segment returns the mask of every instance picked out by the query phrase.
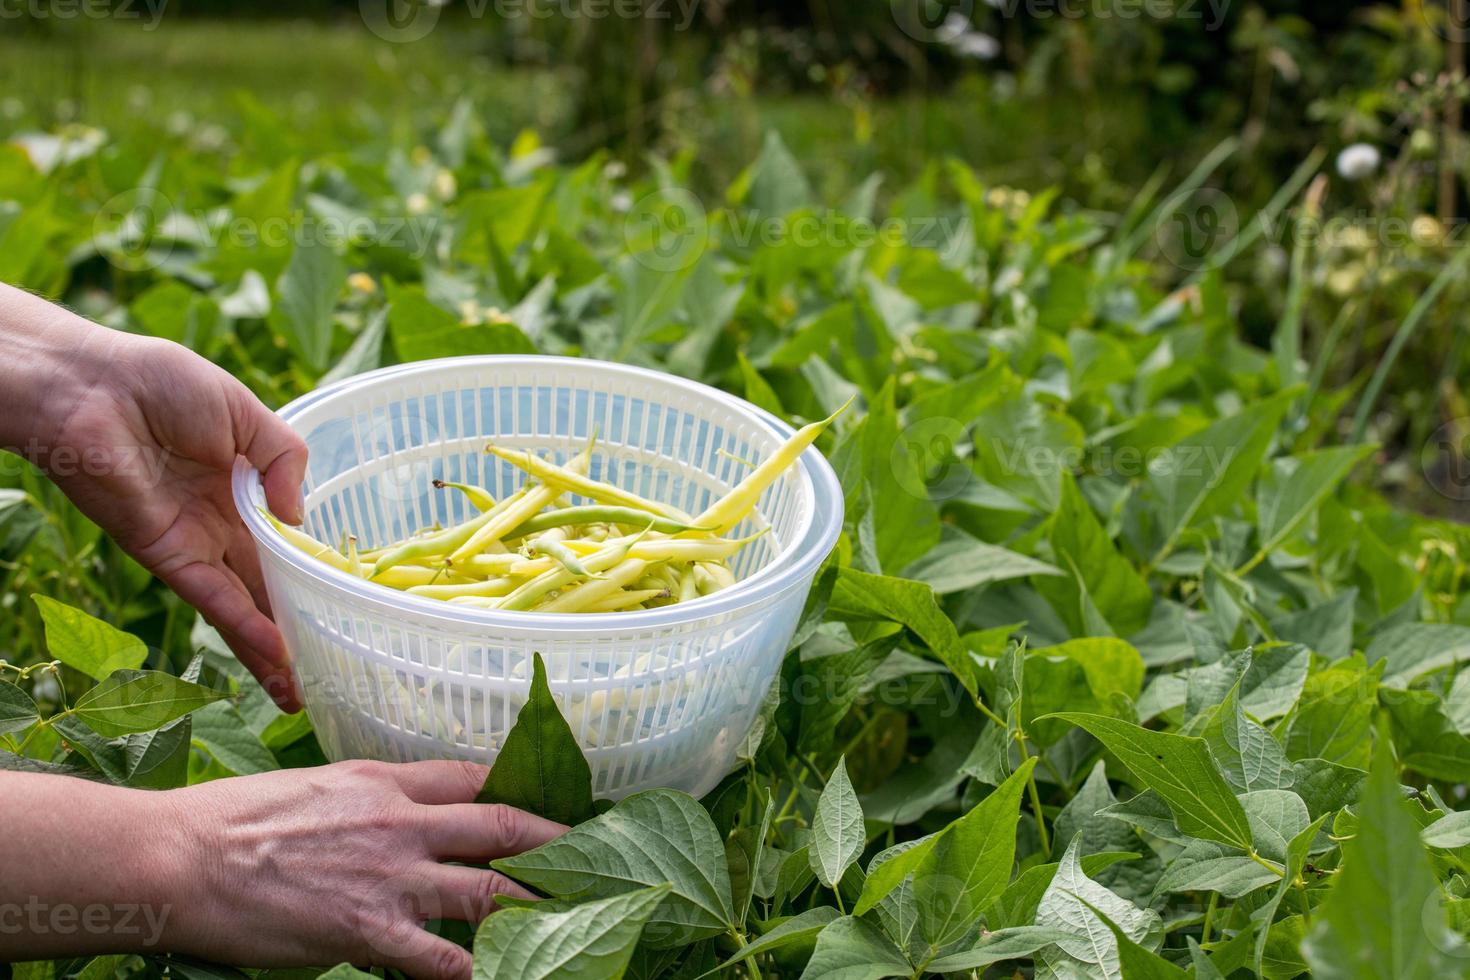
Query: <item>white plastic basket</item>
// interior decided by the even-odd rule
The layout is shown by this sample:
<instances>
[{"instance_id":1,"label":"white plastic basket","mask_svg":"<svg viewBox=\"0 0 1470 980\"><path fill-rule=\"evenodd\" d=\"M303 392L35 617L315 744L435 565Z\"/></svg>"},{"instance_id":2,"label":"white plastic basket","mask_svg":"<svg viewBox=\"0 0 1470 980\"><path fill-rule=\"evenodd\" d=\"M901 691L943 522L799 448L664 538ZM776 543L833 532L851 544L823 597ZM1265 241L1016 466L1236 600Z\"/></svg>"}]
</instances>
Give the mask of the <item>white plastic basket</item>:
<instances>
[{"instance_id":1,"label":"white plastic basket","mask_svg":"<svg viewBox=\"0 0 1470 980\"><path fill-rule=\"evenodd\" d=\"M484 610L408 595L337 571L286 545L257 511L265 501L259 475L242 460L233 475L236 504L256 543L272 606L301 680L310 717L328 757L403 761L454 757L492 763L528 692L532 651L543 655L551 688L588 758L597 795L615 799L654 785L706 793L728 772L789 644L816 571L837 540L843 513L842 492L830 465L814 448L762 495L754 515L731 534L771 529L731 559L737 585L694 601L651 610L600 614L553 614ZM306 439L311 457L305 487L306 530L327 543L355 533L362 548L378 547L428 525L457 523L471 516L461 494L432 490L433 479L479 483L500 499L520 486L525 474L482 451L486 443L544 451L562 462L580 450L593 430L599 436L589 475L697 513L732 486L791 435L791 428L753 405L705 385L639 368L575 358L485 356L424 362L375 371L325 387L284 407L280 415Z\"/></svg>"}]
</instances>

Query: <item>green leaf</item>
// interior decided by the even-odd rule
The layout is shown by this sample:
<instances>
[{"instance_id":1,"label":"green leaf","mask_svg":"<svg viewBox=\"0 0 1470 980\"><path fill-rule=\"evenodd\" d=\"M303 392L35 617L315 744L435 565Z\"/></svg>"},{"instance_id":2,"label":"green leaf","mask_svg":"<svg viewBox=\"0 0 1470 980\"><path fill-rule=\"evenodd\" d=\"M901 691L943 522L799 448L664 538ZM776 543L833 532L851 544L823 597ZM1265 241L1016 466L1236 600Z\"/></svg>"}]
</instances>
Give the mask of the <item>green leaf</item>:
<instances>
[{"instance_id":1,"label":"green leaf","mask_svg":"<svg viewBox=\"0 0 1470 980\"><path fill-rule=\"evenodd\" d=\"M1463 945L1449 930L1441 906L1440 888L1408 802L1400 793L1398 772L1386 739L1379 740L1366 786L1357 808L1357 834L1343 845L1342 865L1325 900L1313 916L1313 926L1302 949L1316 979L1391 977L1397 980L1430 980L1462 974L1463 961L1453 955Z\"/></svg>"},{"instance_id":2,"label":"green leaf","mask_svg":"<svg viewBox=\"0 0 1470 980\"><path fill-rule=\"evenodd\" d=\"M28 693L15 684L0 680L0 736L23 731L39 720L39 709Z\"/></svg>"},{"instance_id":3,"label":"green leaf","mask_svg":"<svg viewBox=\"0 0 1470 980\"><path fill-rule=\"evenodd\" d=\"M493 862L492 867L556 898L577 902L608 897L666 881L674 887L650 918L651 942L659 947L676 946L726 932L735 926L724 846L707 812L692 797L669 790L657 789L633 794L608 811L529 852Z\"/></svg>"},{"instance_id":4,"label":"green leaf","mask_svg":"<svg viewBox=\"0 0 1470 980\"><path fill-rule=\"evenodd\" d=\"M1185 980L1189 975L1186 971L1164 959L1156 953L1138 944L1104 912L1083 899L1083 904L1111 931L1117 947L1119 960L1119 976L1125 980Z\"/></svg>"},{"instance_id":5,"label":"green leaf","mask_svg":"<svg viewBox=\"0 0 1470 980\"><path fill-rule=\"evenodd\" d=\"M1200 738L1150 731L1124 721L1095 715L1063 713L1051 716L1079 725L1104 744L1143 784L1157 793L1169 805L1179 829L1192 836L1212 840L1249 850L1253 844L1246 814Z\"/></svg>"},{"instance_id":6,"label":"green leaf","mask_svg":"<svg viewBox=\"0 0 1470 980\"><path fill-rule=\"evenodd\" d=\"M542 980L572 976L593 976L615 980L623 977L640 935L659 904L668 896L672 886L664 884L581 905L566 911L549 913L527 908L508 908L493 914L481 923L474 938L474 980Z\"/></svg>"},{"instance_id":7,"label":"green leaf","mask_svg":"<svg viewBox=\"0 0 1470 980\"><path fill-rule=\"evenodd\" d=\"M772 129L767 131L761 153L750 169L744 203L765 218L780 218L815 201L813 192L800 166L776 130Z\"/></svg>"},{"instance_id":8,"label":"green leaf","mask_svg":"<svg viewBox=\"0 0 1470 980\"><path fill-rule=\"evenodd\" d=\"M246 775L277 770L280 766L273 754L250 729L246 721L233 704L218 701L195 713L193 719L192 742L211 756L223 767L236 775Z\"/></svg>"},{"instance_id":9,"label":"green leaf","mask_svg":"<svg viewBox=\"0 0 1470 980\"><path fill-rule=\"evenodd\" d=\"M1254 964L1257 974L1262 972L1264 955L1270 936L1270 927L1278 909L1296 881L1300 879L1312 846L1327 819L1327 815L1323 814L1293 837L1286 847L1285 873L1270 898L1251 915L1258 926L1254 951Z\"/></svg>"},{"instance_id":10,"label":"green leaf","mask_svg":"<svg viewBox=\"0 0 1470 980\"><path fill-rule=\"evenodd\" d=\"M818 934L815 948L800 980L881 980L888 977L911 975L914 971L902 953L879 929L862 919L846 916L832 922Z\"/></svg>"},{"instance_id":11,"label":"green leaf","mask_svg":"<svg viewBox=\"0 0 1470 980\"><path fill-rule=\"evenodd\" d=\"M399 358L405 362L473 354L538 354L535 345L512 323L464 324L455 316L437 306L418 287L391 287L390 292L389 331Z\"/></svg>"},{"instance_id":12,"label":"green leaf","mask_svg":"<svg viewBox=\"0 0 1470 980\"><path fill-rule=\"evenodd\" d=\"M521 708L476 801L480 803L502 803L568 825L578 824L595 815L590 766L550 691L542 655L533 652L533 673L528 700Z\"/></svg>"},{"instance_id":13,"label":"green leaf","mask_svg":"<svg viewBox=\"0 0 1470 980\"><path fill-rule=\"evenodd\" d=\"M1238 790L1273 789L1290 787L1294 781L1294 772L1281 746L1272 733L1247 716L1240 702L1241 679L1232 689L1205 726L1202 734L1214 759L1226 777Z\"/></svg>"},{"instance_id":14,"label":"green leaf","mask_svg":"<svg viewBox=\"0 0 1470 980\"><path fill-rule=\"evenodd\" d=\"M297 243L288 264L276 283L277 299L270 315L271 326L309 366L319 372L325 370L331 349L335 307L347 279L347 266L331 247L310 237L302 237Z\"/></svg>"},{"instance_id":15,"label":"green leaf","mask_svg":"<svg viewBox=\"0 0 1470 980\"><path fill-rule=\"evenodd\" d=\"M1284 392L1219 421L1173 445L1158 465L1149 466L1147 481L1157 512L1157 520L1165 539L1154 559L1154 564L1172 551L1183 531L1235 506L1246 490L1274 436L1282 417L1298 393L1294 391Z\"/></svg>"},{"instance_id":16,"label":"green leaf","mask_svg":"<svg viewBox=\"0 0 1470 980\"><path fill-rule=\"evenodd\" d=\"M1375 637L1366 648L1366 659L1371 666L1381 660L1385 662L1382 685L1387 687L1404 688L1424 674L1470 660L1470 628L1451 624L1427 623L1406 623L1389 627Z\"/></svg>"},{"instance_id":17,"label":"green leaf","mask_svg":"<svg viewBox=\"0 0 1470 980\"><path fill-rule=\"evenodd\" d=\"M1071 934L1060 929L1035 926L1019 926L987 933L973 946L962 951L947 954L930 962L926 968L929 973L957 973L974 970L981 970L997 962L1028 958L1043 947L1071 939Z\"/></svg>"},{"instance_id":18,"label":"green leaf","mask_svg":"<svg viewBox=\"0 0 1470 980\"><path fill-rule=\"evenodd\" d=\"M982 908L1002 892L1009 881L1015 852L1015 840L1021 796L1037 760L1027 759L1004 783L967 813L936 834L882 863L875 857L853 913L862 916L908 877L914 875L916 897L926 922L927 937L936 943L956 925L969 926Z\"/></svg>"},{"instance_id":19,"label":"green leaf","mask_svg":"<svg viewBox=\"0 0 1470 980\"><path fill-rule=\"evenodd\" d=\"M1155 895L1176 892L1209 891L1215 892L1228 899L1237 899L1258 889L1281 880L1281 876L1251 858L1243 856L1224 856L1199 860L1185 857L1177 858L1157 881Z\"/></svg>"},{"instance_id":20,"label":"green leaf","mask_svg":"<svg viewBox=\"0 0 1470 980\"><path fill-rule=\"evenodd\" d=\"M784 920L744 946L721 965L723 969L756 955L794 944L813 940L829 924L840 917L838 911L830 906L818 906Z\"/></svg>"},{"instance_id":21,"label":"green leaf","mask_svg":"<svg viewBox=\"0 0 1470 980\"><path fill-rule=\"evenodd\" d=\"M117 670L137 670L147 658L147 647L141 640L79 610L43 595L35 594L33 598L44 621L47 647L50 656L100 682Z\"/></svg>"},{"instance_id":22,"label":"green leaf","mask_svg":"<svg viewBox=\"0 0 1470 980\"><path fill-rule=\"evenodd\" d=\"M222 698L224 694L158 671L119 670L78 698L73 708L74 715L95 731L107 738L151 731Z\"/></svg>"},{"instance_id":23,"label":"green leaf","mask_svg":"<svg viewBox=\"0 0 1470 980\"><path fill-rule=\"evenodd\" d=\"M1470 844L1470 811L1450 812L1421 830L1420 838L1423 843L1430 847L1445 849L1454 849Z\"/></svg>"},{"instance_id":24,"label":"green leaf","mask_svg":"<svg viewBox=\"0 0 1470 980\"><path fill-rule=\"evenodd\" d=\"M924 583L874 574L844 567L839 570L828 606L829 615L837 618L865 620L878 619L900 623L917 635L951 670L972 694L978 694L978 685L972 661L953 623L940 607L933 589Z\"/></svg>"},{"instance_id":25,"label":"green leaf","mask_svg":"<svg viewBox=\"0 0 1470 980\"><path fill-rule=\"evenodd\" d=\"M812 825L812 838L809 857L812 869L821 883L828 888L834 887L860 855L866 842L862 810L848 777L844 759L840 758L820 796Z\"/></svg>"},{"instance_id":26,"label":"green leaf","mask_svg":"<svg viewBox=\"0 0 1470 980\"><path fill-rule=\"evenodd\" d=\"M173 789L187 784L192 716L185 716L157 730L128 736L124 751L127 769L127 784L135 787L153 789Z\"/></svg>"},{"instance_id":27,"label":"green leaf","mask_svg":"<svg viewBox=\"0 0 1470 980\"><path fill-rule=\"evenodd\" d=\"M1085 574L1085 590L1092 603L1118 635L1127 636L1139 631L1148 623L1153 604L1153 594L1148 584L1116 549L1068 472L1061 479L1060 501L1051 521L1050 540L1055 562L1063 570ZM1072 575L1040 579L1034 585L1067 623L1073 637L1091 634L1083 620L1081 587Z\"/></svg>"},{"instance_id":28,"label":"green leaf","mask_svg":"<svg viewBox=\"0 0 1470 980\"><path fill-rule=\"evenodd\" d=\"M1332 493L1354 467L1375 450L1371 444L1330 448L1297 456L1273 460L1257 488L1257 521L1260 544L1257 555L1264 557L1286 542L1317 508L1325 497Z\"/></svg>"},{"instance_id":29,"label":"green leaf","mask_svg":"<svg viewBox=\"0 0 1470 980\"><path fill-rule=\"evenodd\" d=\"M1017 928L1033 921L1042 898L1059 870L1059 862L1032 866L1021 873L1001 895L987 906L984 915L987 925L992 928ZM1141 856L1136 852L1099 852L1081 857L1082 872L1091 878L1122 862L1136 860ZM1078 840L1079 853L1082 846Z\"/></svg>"},{"instance_id":30,"label":"green leaf","mask_svg":"<svg viewBox=\"0 0 1470 980\"><path fill-rule=\"evenodd\" d=\"M944 538L926 553L907 566L902 573L903 578L925 582L940 595L963 592L996 582L1033 577L1059 576L1064 573L1052 565L1001 547L989 544L954 530L947 530Z\"/></svg>"},{"instance_id":31,"label":"green leaf","mask_svg":"<svg viewBox=\"0 0 1470 980\"><path fill-rule=\"evenodd\" d=\"M1366 768L1369 757L1370 734L1376 702L1381 663L1369 668L1361 656L1355 655L1309 675L1286 733L1285 746L1288 757L1294 760L1317 758L1349 767Z\"/></svg>"},{"instance_id":32,"label":"green leaf","mask_svg":"<svg viewBox=\"0 0 1470 980\"><path fill-rule=\"evenodd\" d=\"M1049 746L1065 735L1070 727L1066 722L1036 719L1065 709L1109 716L1138 697L1141 690L1145 669L1141 654L1127 642L1111 637L1070 640L1061 644L1028 651L1024 660L1026 698L1022 701L1021 726L1040 746Z\"/></svg>"},{"instance_id":33,"label":"green leaf","mask_svg":"<svg viewBox=\"0 0 1470 980\"><path fill-rule=\"evenodd\" d=\"M925 447L910 444L911 435L901 429L895 401L895 383L891 378L868 403L868 414L847 433L831 458L847 493L856 498L860 484L866 484L876 521L874 529L876 554L882 571L893 572L923 558L940 539L940 524L937 505L931 498L921 463L924 459Z\"/></svg>"},{"instance_id":34,"label":"green leaf","mask_svg":"<svg viewBox=\"0 0 1470 980\"><path fill-rule=\"evenodd\" d=\"M1131 941L1156 946L1162 937L1162 924L1156 912L1138 907L1087 877L1081 865L1078 843L1075 839L1069 845L1037 908L1036 925L1057 929L1069 934L1068 938L1042 950L1038 959L1056 973L1066 975L1077 966L1089 973L1100 971L1104 976L1117 977L1120 972L1118 943L1099 911L1118 926Z\"/></svg>"}]
</instances>

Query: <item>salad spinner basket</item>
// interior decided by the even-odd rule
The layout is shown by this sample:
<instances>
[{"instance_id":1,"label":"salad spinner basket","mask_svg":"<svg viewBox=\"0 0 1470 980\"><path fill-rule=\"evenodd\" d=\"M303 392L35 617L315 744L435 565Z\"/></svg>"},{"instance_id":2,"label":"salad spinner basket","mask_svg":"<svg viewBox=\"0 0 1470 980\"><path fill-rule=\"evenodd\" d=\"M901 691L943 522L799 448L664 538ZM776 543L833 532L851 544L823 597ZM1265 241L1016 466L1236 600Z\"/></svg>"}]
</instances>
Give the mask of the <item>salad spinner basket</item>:
<instances>
[{"instance_id":1,"label":"salad spinner basket","mask_svg":"<svg viewBox=\"0 0 1470 980\"><path fill-rule=\"evenodd\" d=\"M830 465L813 447L762 495L753 514L729 533L738 537L767 529L729 561L737 584L707 597L656 609L598 614L515 612L466 607L399 592L331 568L287 544L258 511L265 503L259 475L241 459L233 476L236 503L255 540L272 607L301 682L309 714L328 757L402 761L455 757L492 764L529 691L533 651L544 657L549 685L590 763L596 795L615 799L655 785L704 794L730 770L791 640L815 573L837 539L844 513L841 491ZM330 544L355 534L362 549L380 547L434 524L446 526L474 516L462 494L432 489L434 479L480 484L499 500L522 486L525 473L483 451L486 444L541 452L562 463L598 436L589 476L696 513L721 496L793 433L787 425L745 401L704 385L640 368L582 359L528 356L450 358L375 371L325 387L286 406L280 414L305 440L311 454L305 486L305 531Z\"/></svg>"}]
</instances>

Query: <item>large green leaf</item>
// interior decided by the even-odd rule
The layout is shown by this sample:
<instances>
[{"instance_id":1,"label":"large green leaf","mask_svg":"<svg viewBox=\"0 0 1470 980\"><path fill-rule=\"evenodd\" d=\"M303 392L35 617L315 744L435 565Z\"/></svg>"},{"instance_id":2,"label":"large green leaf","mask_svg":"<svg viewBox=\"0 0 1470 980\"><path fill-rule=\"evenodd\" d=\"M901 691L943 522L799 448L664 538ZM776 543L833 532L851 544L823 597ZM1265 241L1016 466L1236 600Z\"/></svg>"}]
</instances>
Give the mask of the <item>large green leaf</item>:
<instances>
[{"instance_id":1,"label":"large green leaf","mask_svg":"<svg viewBox=\"0 0 1470 980\"><path fill-rule=\"evenodd\" d=\"M1180 829L1189 835L1251 850L1252 838L1246 813L1200 738L1156 732L1114 718L1076 713L1063 713L1052 716L1080 726L1104 744L1143 784L1158 794L1169 806Z\"/></svg>"},{"instance_id":2,"label":"large green leaf","mask_svg":"<svg viewBox=\"0 0 1470 980\"><path fill-rule=\"evenodd\" d=\"M853 912L861 916L912 874L926 936L939 946L955 937L951 935L972 923L982 908L1002 892L1009 881L1014 856L1020 799L1036 761L1028 758L1005 782L965 815L921 843L881 863L875 857Z\"/></svg>"},{"instance_id":3,"label":"large green leaf","mask_svg":"<svg viewBox=\"0 0 1470 980\"><path fill-rule=\"evenodd\" d=\"M304 237L297 243L290 260L276 284L277 299L269 317L273 329L316 371L326 370L331 349L334 309L348 277L346 264L331 247L310 237Z\"/></svg>"},{"instance_id":4,"label":"large green leaf","mask_svg":"<svg viewBox=\"0 0 1470 980\"><path fill-rule=\"evenodd\" d=\"M1053 972L1064 976L1077 969L1112 977L1121 975L1118 943L1104 917L1117 925L1131 942L1156 947L1162 937L1162 924L1156 911L1140 908L1089 878L1083 870L1075 839L1068 847L1038 906L1035 925L1066 932L1070 937L1040 951L1040 958Z\"/></svg>"},{"instance_id":5,"label":"large green leaf","mask_svg":"<svg viewBox=\"0 0 1470 980\"><path fill-rule=\"evenodd\" d=\"M224 768L237 775L244 775L277 770L280 766L275 757L250 728L233 704L217 702L207 706L194 714L191 741L201 749L207 752Z\"/></svg>"},{"instance_id":6,"label":"large green leaf","mask_svg":"<svg viewBox=\"0 0 1470 980\"><path fill-rule=\"evenodd\" d=\"M655 909L668 895L672 886L663 884L580 905L562 912L543 912L528 908L508 908L483 920L474 936L474 980L544 980L574 976L588 976L618 980L623 977L638 940Z\"/></svg>"},{"instance_id":7,"label":"large green leaf","mask_svg":"<svg viewBox=\"0 0 1470 980\"><path fill-rule=\"evenodd\" d=\"M147 647L141 640L77 609L36 593L33 597L45 624L47 648L53 658L99 681L103 680L116 670L140 668L147 656Z\"/></svg>"},{"instance_id":8,"label":"large green leaf","mask_svg":"<svg viewBox=\"0 0 1470 980\"><path fill-rule=\"evenodd\" d=\"M1173 551L1183 531L1235 505L1249 484L1276 433L1277 426L1296 393L1288 392L1265 400L1225 418L1171 446L1166 457L1149 467L1147 479L1163 540L1154 561Z\"/></svg>"},{"instance_id":9,"label":"large green leaf","mask_svg":"<svg viewBox=\"0 0 1470 980\"><path fill-rule=\"evenodd\" d=\"M1117 550L1069 473L1061 481L1060 501L1050 523L1050 541L1054 562L1065 572L1075 573L1037 579L1035 586L1067 623L1073 636L1085 636L1092 632L1084 622L1082 591L1077 576L1084 582L1087 597L1118 635L1128 636L1143 628L1148 623L1153 603L1153 596L1149 585Z\"/></svg>"},{"instance_id":10,"label":"large green leaf","mask_svg":"<svg viewBox=\"0 0 1470 980\"><path fill-rule=\"evenodd\" d=\"M431 302L421 290L411 287L398 287L390 290L389 332L400 360L411 361L476 354L535 354L537 349L514 324L504 322L466 323Z\"/></svg>"},{"instance_id":11,"label":"large green leaf","mask_svg":"<svg viewBox=\"0 0 1470 980\"><path fill-rule=\"evenodd\" d=\"M859 858L866 841L862 810L848 776L844 759L840 759L819 798L813 822L809 857L812 869L821 883L829 889L842 879L844 872Z\"/></svg>"},{"instance_id":12,"label":"large green leaf","mask_svg":"<svg viewBox=\"0 0 1470 980\"><path fill-rule=\"evenodd\" d=\"M921 582L867 573L853 568L841 568L838 574L828 606L829 614L837 618L886 620L902 624L912 631L949 667L972 694L979 690L973 663L953 623L940 607L933 589Z\"/></svg>"},{"instance_id":13,"label":"large green leaf","mask_svg":"<svg viewBox=\"0 0 1470 980\"><path fill-rule=\"evenodd\" d=\"M1054 577L1064 574L1052 565L1001 547L989 544L956 531L949 531L940 542L905 568L901 574L905 578L925 582L941 595L962 592L995 582L1032 577Z\"/></svg>"},{"instance_id":14,"label":"large green leaf","mask_svg":"<svg viewBox=\"0 0 1470 980\"><path fill-rule=\"evenodd\" d=\"M595 815L589 764L550 691L542 655L533 652L533 673L528 700L521 708L476 801L480 803L502 803L572 826Z\"/></svg>"},{"instance_id":15,"label":"large green leaf","mask_svg":"<svg viewBox=\"0 0 1470 980\"><path fill-rule=\"evenodd\" d=\"M1374 446L1346 446L1326 449L1300 456L1274 460L1258 484L1257 495L1258 554L1263 557L1287 541L1328 495L1332 493L1353 468L1374 451Z\"/></svg>"},{"instance_id":16,"label":"large green leaf","mask_svg":"<svg viewBox=\"0 0 1470 980\"><path fill-rule=\"evenodd\" d=\"M1470 627L1437 623L1405 623L1389 627L1373 638L1366 650L1366 659L1371 665L1381 660L1385 662L1382 684L1388 687L1406 687L1417 678L1428 672L1445 668L1470 659Z\"/></svg>"},{"instance_id":17,"label":"large green leaf","mask_svg":"<svg viewBox=\"0 0 1470 980\"><path fill-rule=\"evenodd\" d=\"M1068 640L1064 643L1028 651L1024 661L1024 687L1026 694L1022 701L1021 723L1027 734L1042 746L1051 745L1066 734L1071 726L1059 720L1036 720L1045 715L1067 710L1099 714L1114 715L1139 695L1144 677L1144 663L1138 651L1128 643L1111 637Z\"/></svg>"},{"instance_id":18,"label":"large green leaf","mask_svg":"<svg viewBox=\"0 0 1470 980\"><path fill-rule=\"evenodd\" d=\"M649 941L661 947L681 945L732 930L735 919L723 844L707 812L692 797L661 788L633 794L605 813L529 852L495 861L493 867L557 898L575 901L604 898L668 881L674 888L651 916Z\"/></svg>"},{"instance_id":19,"label":"large green leaf","mask_svg":"<svg viewBox=\"0 0 1470 980\"><path fill-rule=\"evenodd\" d=\"M151 731L222 698L224 694L158 671L119 670L78 698L72 710L77 718L104 737L116 737Z\"/></svg>"},{"instance_id":20,"label":"large green leaf","mask_svg":"<svg viewBox=\"0 0 1470 980\"><path fill-rule=\"evenodd\" d=\"M16 685L0 679L0 736L26 730L39 719L38 707L28 693Z\"/></svg>"},{"instance_id":21,"label":"large green leaf","mask_svg":"<svg viewBox=\"0 0 1470 980\"><path fill-rule=\"evenodd\" d=\"M818 934L815 948L800 980L881 980L888 977L911 975L914 971L902 953L879 929L860 918L843 917L833 921Z\"/></svg>"},{"instance_id":22,"label":"large green leaf","mask_svg":"<svg viewBox=\"0 0 1470 980\"><path fill-rule=\"evenodd\" d=\"M1391 977L1395 980L1434 980L1463 974L1462 943L1447 927L1440 891L1428 854L1420 840L1418 824L1400 790L1396 764L1387 743L1380 741L1357 812L1357 834L1343 846L1342 866L1325 901L1313 916L1314 924L1303 949L1315 977L1324 980L1362 980Z\"/></svg>"}]
</instances>

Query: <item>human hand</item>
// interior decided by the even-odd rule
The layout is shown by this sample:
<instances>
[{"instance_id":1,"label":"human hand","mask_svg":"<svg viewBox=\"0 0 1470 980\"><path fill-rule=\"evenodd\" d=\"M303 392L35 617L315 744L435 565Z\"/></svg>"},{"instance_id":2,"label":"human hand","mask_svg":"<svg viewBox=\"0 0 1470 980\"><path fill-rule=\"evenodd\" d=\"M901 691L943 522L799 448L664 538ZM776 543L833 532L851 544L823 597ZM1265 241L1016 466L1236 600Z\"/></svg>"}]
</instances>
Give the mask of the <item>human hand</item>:
<instances>
[{"instance_id":1,"label":"human hand","mask_svg":"<svg viewBox=\"0 0 1470 980\"><path fill-rule=\"evenodd\" d=\"M20 322L48 321L42 334L20 338L21 356L47 368L34 368L19 383L46 391L28 440L10 439L128 553L204 615L285 712L301 709L282 635L272 620L253 541L239 518L231 494L231 470L238 455L246 457L263 475L267 499L273 511L285 521L300 521L300 487L306 464L306 444L239 381L211 363L173 342L103 329L16 290L0 291L0 316Z\"/></svg>"},{"instance_id":2,"label":"human hand","mask_svg":"<svg viewBox=\"0 0 1470 980\"><path fill-rule=\"evenodd\" d=\"M496 909L497 896L535 897L522 887L491 870L444 864L445 860L481 863L535 847L561 834L566 827L509 807L472 803L489 770L466 762L428 762L400 764L349 762L311 770L290 770L204 784L167 794L199 853L189 864L194 885L168 947L227 962L263 966L322 966L344 961L363 966L388 966L427 980L463 980L471 974L471 957L463 948L424 930L427 920L445 919L477 923Z\"/></svg>"},{"instance_id":3,"label":"human hand","mask_svg":"<svg viewBox=\"0 0 1470 980\"><path fill-rule=\"evenodd\" d=\"M144 909L116 928L0 930L0 961L125 952L172 952L249 966L328 966L341 962L394 968L424 980L468 980L472 958L463 948L424 930L431 918L477 922L495 909L497 896L533 897L525 889L490 870L445 864L445 860L480 863L537 846L565 831L563 826L508 807L472 803L489 770L462 762L381 763L349 762L320 768L283 770L159 792L100 785L73 778L0 772L0 820L16 840L50 843L21 849L9 857L0 884L0 907Z\"/></svg>"}]
</instances>

